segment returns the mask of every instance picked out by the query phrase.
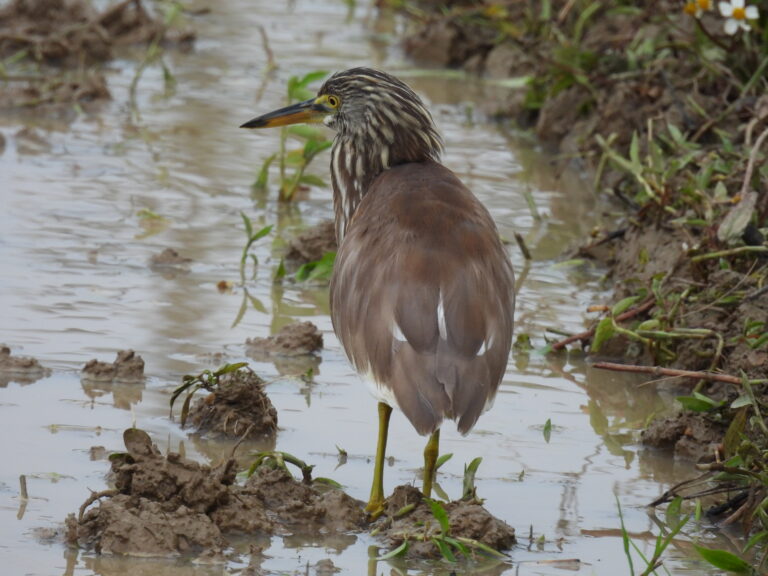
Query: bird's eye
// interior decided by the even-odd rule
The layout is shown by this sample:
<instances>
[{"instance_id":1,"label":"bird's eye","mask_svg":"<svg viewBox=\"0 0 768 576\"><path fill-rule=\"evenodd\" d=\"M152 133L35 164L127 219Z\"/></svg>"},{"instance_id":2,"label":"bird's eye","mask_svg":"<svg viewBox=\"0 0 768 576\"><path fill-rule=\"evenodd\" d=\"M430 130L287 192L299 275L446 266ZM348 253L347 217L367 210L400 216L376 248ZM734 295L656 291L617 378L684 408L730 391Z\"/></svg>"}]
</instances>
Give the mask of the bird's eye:
<instances>
[{"instance_id":1,"label":"bird's eye","mask_svg":"<svg viewBox=\"0 0 768 576\"><path fill-rule=\"evenodd\" d=\"M335 109L336 107L337 109L340 104L340 99L336 96L331 95L327 97L327 102L329 106Z\"/></svg>"}]
</instances>

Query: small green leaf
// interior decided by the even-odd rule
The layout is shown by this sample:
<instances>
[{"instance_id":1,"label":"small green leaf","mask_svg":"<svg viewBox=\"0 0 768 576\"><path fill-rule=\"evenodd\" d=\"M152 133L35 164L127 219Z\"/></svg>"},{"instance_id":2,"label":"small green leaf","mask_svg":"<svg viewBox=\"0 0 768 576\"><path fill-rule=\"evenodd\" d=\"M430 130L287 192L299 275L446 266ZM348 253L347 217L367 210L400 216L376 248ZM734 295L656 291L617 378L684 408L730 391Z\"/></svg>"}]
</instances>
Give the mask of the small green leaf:
<instances>
[{"instance_id":1,"label":"small green leaf","mask_svg":"<svg viewBox=\"0 0 768 576\"><path fill-rule=\"evenodd\" d=\"M546 442L546 444L550 442L552 427L551 419L547 419L547 420L544 425L543 430L543 435Z\"/></svg>"},{"instance_id":2,"label":"small green leaf","mask_svg":"<svg viewBox=\"0 0 768 576\"><path fill-rule=\"evenodd\" d=\"M665 512L665 519L666 523L670 528L674 528L679 525L681 516L682 498L677 496L669 504Z\"/></svg>"},{"instance_id":3,"label":"small green leaf","mask_svg":"<svg viewBox=\"0 0 768 576\"><path fill-rule=\"evenodd\" d=\"M465 465L463 483L462 496L462 500L470 500L476 497L475 479L476 473L482 461L482 457L476 457L467 465Z\"/></svg>"},{"instance_id":4,"label":"small green leaf","mask_svg":"<svg viewBox=\"0 0 768 576\"><path fill-rule=\"evenodd\" d=\"M256 179L252 185L253 190L264 190L267 188L269 173L269 168L270 166L277 156L277 154L273 154L267 158L262 165L261 169L260 169Z\"/></svg>"},{"instance_id":5,"label":"small green leaf","mask_svg":"<svg viewBox=\"0 0 768 576\"><path fill-rule=\"evenodd\" d=\"M708 563L720 569L739 574L752 574L753 570L747 562L735 555L724 550L716 550L694 545L695 549Z\"/></svg>"},{"instance_id":6,"label":"small green leaf","mask_svg":"<svg viewBox=\"0 0 768 576\"><path fill-rule=\"evenodd\" d=\"M466 545L459 541L454 538L445 535L442 539L448 544L452 546L458 550L465 558L470 558L470 553L469 549Z\"/></svg>"},{"instance_id":7,"label":"small green leaf","mask_svg":"<svg viewBox=\"0 0 768 576\"><path fill-rule=\"evenodd\" d=\"M262 228L254 234L249 235L249 243L252 243L264 237L270 233L274 225L267 225Z\"/></svg>"},{"instance_id":8,"label":"small green leaf","mask_svg":"<svg viewBox=\"0 0 768 576\"><path fill-rule=\"evenodd\" d=\"M253 233L252 230L252 224L250 220L247 216L242 210L240 214L245 226L246 234L249 239L252 235Z\"/></svg>"},{"instance_id":9,"label":"small green leaf","mask_svg":"<svg viewBox=\"0 0 768 576\"><path fill-rule=\"evenodd\" d=\"M746 552L753 547L758 544L768 539L768 531L764 530L757 533L752 536L744 547L743 552Z\"/></svg>"},{"instance_id":10,"label":"small green leaf","mask_svg":"<svg viewBox=\"0 0 768 576\"><path fill-rule=\"evenodd\" d=\"M611 313L613 316L617 316L621 314L627 310L631 306L641 298L638 296L633 296L622 299L612 307Z\"/></svg>"},{"instance_id":11,"label":"small green leaf","mask_svg":"<svg viewBox=\"0 0 768 576\"><path fill-rule=\"evenodd\" d=\"M317 477L312 480L312 484L321 484L329 486L337 489L341 489L344 487L340 483L332 479L325 477Z\"/></svg>"},{"instance_id":12,"label":"small green leaf","mask_svg":"<svg viewBox=\"0 0 768 576\"><path fill-rule=\"evenodd\" d=\"M708 412L714 408L713 404L709 401L702 400L702 399L690 396L681 396L676 398L685 409L696 412Z\"/></svg>"},{"instance_id":13,"label":"small green leaf","mask_svg":"<svg viewBox=\"0 0 768 576\"><path fill-rule=\"evenodd\" d=\"M327 186L324 180L318 176L307 174L303 174L299 179L300 183L305 185L312 186L320 188L326 188Z\"/></svg>"},{"instance_id":14,"label":"small green leaf","mask_svg":"<svg viewBox=\"0 0 768 576\"><path fill-rule=\"evenodd\" d=\"M405 555L408 549L408 541L404 540L400 545L381 556L377 557L377 561L384 561L389 560L396 557Z\"/></svg>"},{"instance_id":15,"label":"small green leaf","mask_svg":"<svg viewBox=\"0 0 768 576\"><path fill-rule=\"evenodd\" d=\"M637 331L654 331L658 329L660 325L660 321L657 319L650 319L640 323L637 327Z\"/></svg>"},{"instance_id":16,"label":"small green leaf","mask_svg":"<svg viewBox=\"0 0 768 576\"><path fill-rule=\"evenodd\" d=\"M444 454L440 455L436 461L435 466L435 471L439 470L441 466L451 459L453 455L452 453L447 453L449 454Z\"/></svg>"},{"instance_id":17,"label":"small green leaf","mask_svg":"<svg viewBox=\"0 0 768 576\"><path fill-rule=\"evenodd\" d=\"M441 538L433 537L432 542L436 545L444 559L452 563L458 562L457 561L455 556L452 552L449 545L444 541Z\"/></svg>"},{"instance_id":18,"label":"small green leaf","mask_svg":"<svg viewBox=\"0 0 768 576\"><path fill-rule=\"evenodd\" d=\"M283 259L281 259L277 268L274 275L274 280L280 280L286 276L286 271L285 264Z\"/></svg>"},{"instance_id":19,"label":"small green leaf","mask_svg":"<svg viewBox=\"0 0 768 576\"><path fill-rule=\"evenodd\" d=\"M440 525L442 534L446 535L450 533L450 522L447 513L441 503L435 500L429 499L427 501L433 515Z\"/></svg>"},{"instance_id":20,"label":"small green leaf","mask_svg":"<svg viewBox=\"0 0 768 576\"><path fill-rule=\"evenodd\" d=\"M615 332L615 327L613 318L609 317L605 317L599 322L596 328L591 347L591 352L597 353L605 342L611 338Z\"/></svg>"}]
</instances>

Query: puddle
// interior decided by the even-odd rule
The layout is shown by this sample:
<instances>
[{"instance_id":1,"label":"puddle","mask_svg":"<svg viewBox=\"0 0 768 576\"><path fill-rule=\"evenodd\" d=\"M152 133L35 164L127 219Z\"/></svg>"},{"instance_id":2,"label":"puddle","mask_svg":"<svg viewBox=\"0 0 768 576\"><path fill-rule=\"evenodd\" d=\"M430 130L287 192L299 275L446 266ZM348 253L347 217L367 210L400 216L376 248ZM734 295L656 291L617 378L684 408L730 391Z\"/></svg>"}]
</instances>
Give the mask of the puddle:
<instances>
[{"instance_id":1,"label":"puddle","mask_svg":"<svg viewBox=\"0 0 768 576\"><path fill-rule=\"evenodd\" d=\"M174 94L165 98L161 70L148 67L139 85L140 129L135 128L126 102L137 62L117 59L107 72L112 101L66 124L29 111L0 114L0 130L7 143L0 157L0 255L0 339L18 355L33 356L53 372L34 383L11 382L0 389L0 560L9 574L220 574L225 573L322 574L329 558L342 574L405 572L431 574L478 573L441 564L369 564L371 536L338 534L316 542L297 535L239 542L225 567L185 560L129 559L71 552L53 534L93 491L105 490L108 464L103 454L121 449L123 431L135 424L148 432L163 453L171 450L214 466L235 444L190 437L167 417L170 394L184 375L243 360L268 382L267 391L279 414L278 437L242 445L246 452L277 448L315 464L314 474L341 482L352 497L367 499L375 441L376 405L347 363L331 328L325 287L271 281L279 260L272 249L302 230L332 216L329 190L313 190L293 206L279 206L274 197L250 199L250 185L262 161L277 149L278 135L237 130L242 121L281 105L288 77L317 69L337 70L356 65L384 66L401 74L429 100L448 149L444 159L490 208L505 238L521 231L535 257L527 272L518 249L509 247L519 276L524 278L518 301L516 332L529 334L540 348L547 328L582 331L586 305L601 301L600 270L556 265L564 249L588 233L600 211L587 185L570 173L558 178L548 160L495 125L477 123L471 103L493 96L493 86L411 71L388 33L397 24L362 3L350 14L344 2L237 2L222 3L194 22L199 37L192 52L165 55L178 83ZM618 375L589 370L576 355L552 360L535 352L514 354L494 407L466 438L445 426L441 449L454 455L437 476L442 489L454 498L461 494L463 465L481 455L476 487L487 508L516 528L519 544L510 553L511 563L481 567L486 574L627 573L614 494L620 499L626 526L644 553L651 554L658 528L643 506L690 472L664 457L640 449L635 440L648 415L671 401ZM269 358L247 358L246 338L266 338L288 323L307 320L320 327L325 344L311 382L285 376ZM388 494L397 484L419 482L423 443L401 414L393 414L385 481ZM240 254L245 240L240 211L254 220L254 228L274 223L274 234L256 243L259 266L248 291L261 302L232 329L243 297L242 290L218 291L219 282L238 282ZM80 381L80 369L93 358L111 363L117 351L131 348L144 358L146 379L138 383ZM664 564L674 574L707 572L683 539L669 551ZM265 61L257 26L264 25L278 68L257 102ZM29 127L43 136L45 147L20 146L14 135ZM169 247L177 252L184 266L152 267L153 258ZM30 499L24 505L19 498L19 475L26 475ZM529 190L543 219L536 221L524 198ZM310 169L328 182L327 157ZM249 557L253 544L265 549L263 557ZM549 444L543 439L546 420L553 424ZM340 467L337 446L349 454Z\"/></svg>"}]
</instances>

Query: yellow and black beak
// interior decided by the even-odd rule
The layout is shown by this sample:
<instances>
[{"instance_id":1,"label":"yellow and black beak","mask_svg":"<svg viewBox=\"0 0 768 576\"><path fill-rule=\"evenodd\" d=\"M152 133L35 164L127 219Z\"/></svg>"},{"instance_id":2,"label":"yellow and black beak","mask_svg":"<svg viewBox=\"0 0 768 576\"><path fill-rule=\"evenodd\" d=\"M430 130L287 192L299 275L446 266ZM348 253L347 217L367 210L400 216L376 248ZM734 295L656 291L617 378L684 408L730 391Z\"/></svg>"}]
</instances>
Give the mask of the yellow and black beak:
<instances>
[{"instance_id":1,"label":"yellow and black beak","mask_svg":"<svg viewBox=\"0 0 768 576\"><path fill-rule=\"evenodd\" d=\"M240 128L268 128L303 123L313 123L322 122L325 117L335 110L327 104L327 99L324 95L276 110L253 119L241 125Z\"/></svg>"}]
</instances>

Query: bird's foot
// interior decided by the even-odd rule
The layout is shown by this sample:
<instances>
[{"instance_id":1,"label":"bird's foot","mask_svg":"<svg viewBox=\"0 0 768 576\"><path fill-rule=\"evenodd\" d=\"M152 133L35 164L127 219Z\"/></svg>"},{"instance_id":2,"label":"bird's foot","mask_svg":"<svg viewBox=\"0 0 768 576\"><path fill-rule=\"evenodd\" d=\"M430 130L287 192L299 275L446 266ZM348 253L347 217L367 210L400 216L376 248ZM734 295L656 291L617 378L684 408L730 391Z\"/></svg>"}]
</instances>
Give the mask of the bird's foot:
<instances>
[{"instance_id":1,"label":"bird's foot","mask_svg":"<svg viewBox=\"0 0 768 576\"><path fill-rule=\"evenodd\" d=\"M368 503L364 509L367 515L369 522L372 522L379 518L385 511L384 504L385 506L385 500L381 499L382 500L372 500Z\"/></svg>"}]
</instances>

